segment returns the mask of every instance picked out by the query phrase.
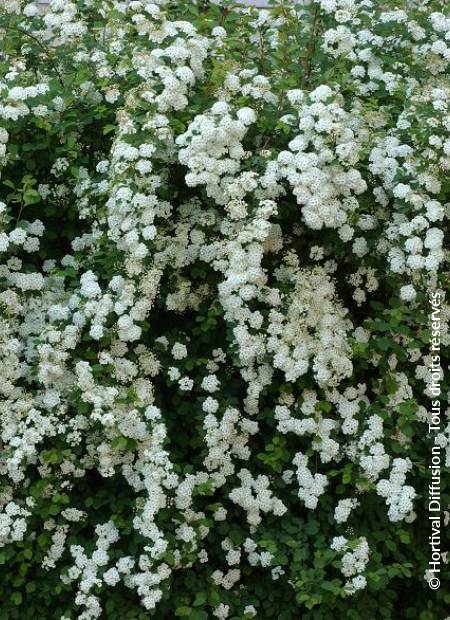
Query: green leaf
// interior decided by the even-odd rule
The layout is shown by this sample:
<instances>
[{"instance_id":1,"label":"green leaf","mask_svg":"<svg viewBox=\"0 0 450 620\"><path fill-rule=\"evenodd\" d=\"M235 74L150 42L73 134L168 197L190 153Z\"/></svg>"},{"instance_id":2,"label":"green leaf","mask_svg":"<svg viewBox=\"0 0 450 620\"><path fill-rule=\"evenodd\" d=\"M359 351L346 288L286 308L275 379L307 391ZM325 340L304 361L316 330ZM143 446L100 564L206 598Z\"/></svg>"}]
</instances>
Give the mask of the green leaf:
<instances>
[{"instance_id":1,"label":"green leaf","mask_svg":"<svg viewBox=\"0 0 450 620\"><path fill-rule=\"evenodd\" d=\"M192 610L190 607L184 606L180 606L182 607L178 607L175 611L175 616L180 617L186 617L191 615Z\"/></svg>"},{"instance_id":2,"label":"green leaf","mask_svg":"<svg viewBox=\"0 0 450 620\"><path fill-rule=\"evenodd\" d=\"M41 197L38 191L31 189L27 189L23 194L23 199L24 203L26 206L30 205L35 204L41 201Z\"/></svg>"},{"instance_id":3,"label":"green leaf","mask_svg":"<svg viewBox=\"0 0 450 620\"><path fill-rule=\"evenodd\" d=\"M386 547L392 552L396 552L397 550L397 546L394 541L387 539L385 542Z\"/></svg>"},{"instance_id":4,"label":"green leaf","mask_svg":"<svg viewBox=\"0 0 450 620\"><path fill-rule=\"evenodd\" d=\"M102 132L104 136L116 130L116 126L111 124L107 124L109 125L105 125Z\"/></svg>"},{"instance_id":5,"label":"green leaf","mask_svg":"<svg viewBox=\"0 0 450 620\"><path fill-rule=\"evenodd\" d=\"M201 606L206 603L207 599L206 593L202 592L200 592L196 594L195 599L193 605L195 607Z\"/></svg>"}]
</instances>

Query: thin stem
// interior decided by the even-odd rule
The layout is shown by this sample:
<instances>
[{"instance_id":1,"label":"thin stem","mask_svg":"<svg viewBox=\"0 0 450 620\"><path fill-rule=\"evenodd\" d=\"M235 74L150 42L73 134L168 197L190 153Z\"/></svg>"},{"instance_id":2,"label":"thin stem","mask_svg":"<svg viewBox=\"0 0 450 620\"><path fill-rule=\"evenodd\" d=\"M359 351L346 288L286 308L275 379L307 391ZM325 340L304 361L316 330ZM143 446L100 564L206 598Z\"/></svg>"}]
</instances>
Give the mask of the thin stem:
<instances>
[{"instance_id":1,"label":"thin stem","mask_svg":"<svg viewBox=\"0 0 450 620\"><path fill-rule=\"evenodd\" d=\"M20 220L24 207L23 201L20 205L19 212L16 219L16 228Z\"/></svg>"},{"instance_id":2,"label":"thin stem","mask_svg":"<svg viewBox=\"0 0 450 620\"><path fill-rule=\"evenodd\" d=\"M265 51L263 33L261 29L259 31L260 55L261 71L262 72L264 72L265 58Z\"/></svg>"},{"instance_id":3,"label":"thin stem","mask_svg":"<svg viewBox=\"0 0 450 620\"><path fill-rule=\"evenodd\" d=\"M302 83L302 88L307 87L311 73L312 67L312 62L315 49L317 30L319 19L319 7L320 6L316 5L313 18L311 32L311 37L308 48L307 55L305 61L305 68Z\"/></svg>"}]
</instances>

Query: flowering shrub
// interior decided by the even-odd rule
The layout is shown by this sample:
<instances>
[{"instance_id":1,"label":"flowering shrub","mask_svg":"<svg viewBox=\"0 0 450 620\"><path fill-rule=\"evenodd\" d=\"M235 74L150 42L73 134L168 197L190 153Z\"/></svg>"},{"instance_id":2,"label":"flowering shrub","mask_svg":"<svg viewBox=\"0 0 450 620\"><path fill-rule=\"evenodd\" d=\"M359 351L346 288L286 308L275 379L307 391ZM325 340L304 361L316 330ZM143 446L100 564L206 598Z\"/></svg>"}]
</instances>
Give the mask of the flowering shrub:
<instances>
[{"instance_id":1,"label":"flowering shrub","mask_svg":"<svg viewBox=\"0 0 450 620\"><path fill-rule=\"evenodd\" d=\"M449 345L444 238L449 216L450 122L450 18L439 0L319 0L307 6L284 4L265 11L209 3L154 0L52 0L46 12L27 0L3 0L1 10L0 102L1 402L0 513L1 619L113 620L155 618L391 619L443 620L450 601L448 590L430 590L427 496L430 479L430 296L440 294L442 357ZM443 464L450 465L448 382L442 378L442 428L436 436ZM442 479L442 520L449 522L449 485ZM443 552L440 579L449 576Z\"/></svg>"}]
</instances>

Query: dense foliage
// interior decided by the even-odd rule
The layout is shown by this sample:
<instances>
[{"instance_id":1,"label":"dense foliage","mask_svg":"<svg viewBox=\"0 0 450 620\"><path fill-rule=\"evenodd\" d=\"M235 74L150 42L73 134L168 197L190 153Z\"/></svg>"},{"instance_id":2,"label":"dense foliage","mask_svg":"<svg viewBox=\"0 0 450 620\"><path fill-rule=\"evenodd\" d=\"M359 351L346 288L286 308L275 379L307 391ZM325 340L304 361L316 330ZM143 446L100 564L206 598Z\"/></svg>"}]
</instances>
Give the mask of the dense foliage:
<instances>
[{"instance_id":1,"label":"dense foliage","mask_svg":"<svg viewBox=\"0 0 450 620\"><path fill-rule=\"evenodd\" d=\"M440 445L443 467L450 465L449 380L442 378L440 431L430 434L430 295L440 297L441 358L448 354L448 275L443 241L449 218L450 120L450 16L443 0L319 0L307 6L281 4L265 12L206 2L151 0L52 0L47 11L26 0L3 0L0 9L0 340L0 455L0 620L78 619L139 620L146 618L324 620L330 618L444 620L450 604L446 553L442 555L441 589L429 589L428 494L431 444ZM442 478L442 520L449 523L449 484Z\"/></svg>"}]
</instances>

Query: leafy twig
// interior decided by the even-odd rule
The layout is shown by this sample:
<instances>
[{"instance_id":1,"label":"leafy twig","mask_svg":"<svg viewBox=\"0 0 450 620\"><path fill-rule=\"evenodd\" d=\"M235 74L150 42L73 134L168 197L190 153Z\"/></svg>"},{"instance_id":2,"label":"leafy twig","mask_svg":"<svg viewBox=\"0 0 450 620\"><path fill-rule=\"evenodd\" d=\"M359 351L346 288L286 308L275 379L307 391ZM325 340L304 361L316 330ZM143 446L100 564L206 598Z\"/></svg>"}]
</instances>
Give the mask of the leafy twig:
<instances>
[{"instance_id":1,"label":"leafy twig","mask_svg":"<svg viewBox=\"0 0 450 620\"><path fill-rule=\"evenodd\" d=\"M51 56L47 48L38 37L17 26L14 26L10 29L16 31L30 38L36 42L45 54L52 65L53 68L58 77L60 83L64 88L64 83L61 75L56 65L54 60Z\"/></svg>"}]
</instances>

